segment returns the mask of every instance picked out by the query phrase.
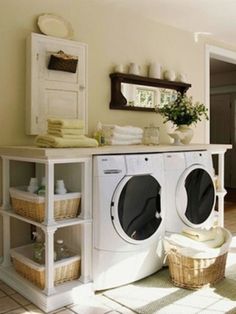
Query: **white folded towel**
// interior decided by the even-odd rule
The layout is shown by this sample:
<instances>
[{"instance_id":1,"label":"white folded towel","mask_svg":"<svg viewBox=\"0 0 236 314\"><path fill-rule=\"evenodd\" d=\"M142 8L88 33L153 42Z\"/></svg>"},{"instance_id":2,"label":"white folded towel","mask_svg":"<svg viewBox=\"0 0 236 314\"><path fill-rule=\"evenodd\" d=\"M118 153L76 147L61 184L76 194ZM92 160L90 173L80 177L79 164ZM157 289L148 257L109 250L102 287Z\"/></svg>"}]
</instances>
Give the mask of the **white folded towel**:
<instances>
[{"instance_id":1,"label":"white folded towel","mask_svg":"<svg viewBox=\"0 0 236 314\"><path fill-rule=\"evenodd\" d=\"M105 132L105 133L109 133L111 135L115 133L127 135L142 135L143 133L143 129L138 127L130 126L121 126L110 124L103 124L102 127Z\"/></svg>"},{"instance_id":2,"label":"white folded towel","mask_svg":"<svg viewBox=\"0 0 236 314\"><path fill-rule=\"evenodd\" d=\"M137 135L142 135L143 133L143 129L138 127L128 126L119 126L115 125L113 131L114 132L121 134L127 134L132 135L130 134Z\"/></svg>"},{"instance_id":3,"label":"white folded towel","mask_svg":"<svg viewBox=\"0 0 236 314\"><path fill-rule=\"evenodd\" d=\"M194 240L182 234L173 234L168 237L168 240L172 242L174 245L174 243L179 246L189 248L193 248L197 250L201 250L205 251L210 248L216 248L220 246L224 243L224 236L223 232L221 228L213 228L215 229L214 231L215 235L214 239L209 240L201 242L199 241Z\"/></svg>"},{"instance_id":4,"label":"white folded towel","mask_svg":"<svg viewBox=\"0 0 236 314\"><path fill-rule=\"evenodd\" d=\"M215 238L211 240L203 241L197 241L187 237L182 234L172 234L164 238L164 245L166 253L170 252L171 249L177 250L180 254L188 257L197 258L209 258L218 256L227 252L229 245L231 241L232 237L231 233L226 229L220 227L216 227L215 234Z\"/></svg>"},{"instance_id":5,"label":"white folded towel","mask_svg":"<svg viewBox=\"0 0 236 314\"><path fill-rule=\"evenodd\" d=\"M205 241L212 240L216 237L216 233L218 229L216 228L212 228L208 230L204 229L183 229L182 232L183 235L197 241Z\"/></svg>"},{"instance_id":6,"label":"white folded towel","mask_svg":"<svg viewBox=\"0 0 236 314\"><path fill-rule=\"evenodd\" d=\"M142 140L141 139L131 140L117 140L112 138L106 142L111 145L130 145L141 144L142 142Z\"/></svg>"},{"instance_id":7,"label":"white folded towel","mask_svg":"<svg viewBox=\"0 0 236 314\"><path fill-rule=\"evenodd\" d=\"M137 140L142 140L142 134L123 134L115 132L114 131L111 137L114 140L122 141Z\"/></svg>"}]
</instances>

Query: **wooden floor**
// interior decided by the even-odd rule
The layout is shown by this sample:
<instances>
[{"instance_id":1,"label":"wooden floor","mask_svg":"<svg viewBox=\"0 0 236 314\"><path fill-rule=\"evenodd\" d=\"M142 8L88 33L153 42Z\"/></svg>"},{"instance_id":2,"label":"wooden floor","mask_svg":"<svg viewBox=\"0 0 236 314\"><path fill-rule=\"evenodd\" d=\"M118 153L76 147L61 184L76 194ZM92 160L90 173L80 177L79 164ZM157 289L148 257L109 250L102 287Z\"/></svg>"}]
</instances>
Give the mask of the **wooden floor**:
<instances>
[{"instance_id":1,"label":"wooden floor","mask_svg":"<svg viewBox=\"0 0 236 314\"><path fill-rule=\"evenodd\" d=\"M232 233L236 233L236 189L227 189L227 193L225 199L225 201L224 206L225 204L224 221L225 227L231 231Z\"/></svg>"}]
</instances>

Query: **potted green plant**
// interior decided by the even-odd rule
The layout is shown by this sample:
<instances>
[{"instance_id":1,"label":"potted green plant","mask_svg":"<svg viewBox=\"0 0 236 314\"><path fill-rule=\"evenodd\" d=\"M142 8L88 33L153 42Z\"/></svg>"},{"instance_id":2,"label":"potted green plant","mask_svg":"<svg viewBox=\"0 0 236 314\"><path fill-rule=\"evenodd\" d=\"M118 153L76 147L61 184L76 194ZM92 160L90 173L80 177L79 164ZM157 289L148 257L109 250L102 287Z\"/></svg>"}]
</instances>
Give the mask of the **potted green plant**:
<instances>
[{"instance_id":1,"label":"potted green plant","mask_svg":"<svg viewBox=\"0 0 236 314\"><path fill-rule=\"evenodd\" d=\"M189 126L196 123L204 118L209 119L207 114L208 110L205 105L199 102L193 102L192 96L187 96L186 93L182 95L181 93L177 93L177 98L173 101L166 104L161 107L156 108L156 112L160 114L160 115L164 117L164 123L171 121L177 127L173 136L172 137L176 139L179 135L179 139L183 144L187 144L191 141L193 134L193 130Z\"/></svg>"}]
</instances>

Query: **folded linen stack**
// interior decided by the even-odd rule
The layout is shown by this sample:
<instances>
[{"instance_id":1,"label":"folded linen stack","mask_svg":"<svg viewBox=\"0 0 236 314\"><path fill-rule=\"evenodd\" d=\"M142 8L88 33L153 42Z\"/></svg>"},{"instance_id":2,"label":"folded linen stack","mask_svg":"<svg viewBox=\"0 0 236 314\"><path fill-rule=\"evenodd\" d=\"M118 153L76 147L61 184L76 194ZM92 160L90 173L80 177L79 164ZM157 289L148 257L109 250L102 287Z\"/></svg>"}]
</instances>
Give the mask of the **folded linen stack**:
<instances>
[{"instance_id":1,"label":"folded linen stack","mask_svg":"<svg viewBox=\"0 0 236 314\"><path fill-rule=\"evenodd\" d=\"M85 131L84 130L84 123L82 120L74 119L48 119L48 125L47 134L40 135L36 137L35 142L37 146L49 148L50 147L54 148L73 147L95 147L99 145L96 140L88 137L84 135Z\"/></svg>"},{"instance_id":2,"label":"folded linen stack","mask_svg":"<svg viewBox=\"0 0 236 314\"><path fill-rule=\"evenodd\" d=\"M108 125L103 125L102 127L105 134L105 143L112 145L127 145L138 144L142 143L143 133L143 132L142 128L132 126L128 126Z\"/></svg>"}]
</instances>

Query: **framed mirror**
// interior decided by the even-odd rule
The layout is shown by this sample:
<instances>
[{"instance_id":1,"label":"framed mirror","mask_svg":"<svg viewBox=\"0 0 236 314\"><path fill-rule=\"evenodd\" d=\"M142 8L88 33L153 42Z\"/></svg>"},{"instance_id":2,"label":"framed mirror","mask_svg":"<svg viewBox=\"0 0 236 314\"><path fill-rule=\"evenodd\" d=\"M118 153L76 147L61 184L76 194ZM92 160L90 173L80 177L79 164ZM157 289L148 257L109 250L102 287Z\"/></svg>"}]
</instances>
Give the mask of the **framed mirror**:
<instances>
[{"instance_id":1,"label":"framed mirror","mask_svg":"<svg viewBox=\"0 0 236 314\"><path fill-rule=\"evenodd\" d=\"M111 83L111 97L110 108L115 109L143 111L155 111L155 107L160 105L161 106L170 101L174 100L177 96L177 92L184 93L192 85L186 83L170 81L152 78L129 74L119 73L110 73Z\"/></svg>"}]
</instances>

